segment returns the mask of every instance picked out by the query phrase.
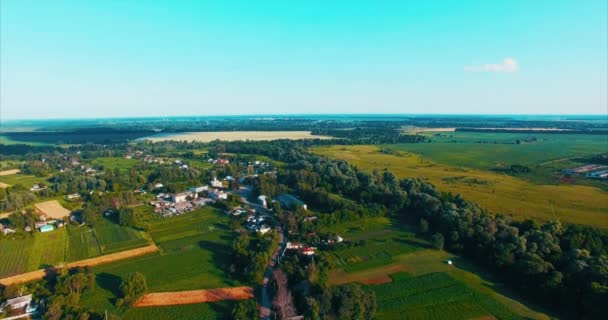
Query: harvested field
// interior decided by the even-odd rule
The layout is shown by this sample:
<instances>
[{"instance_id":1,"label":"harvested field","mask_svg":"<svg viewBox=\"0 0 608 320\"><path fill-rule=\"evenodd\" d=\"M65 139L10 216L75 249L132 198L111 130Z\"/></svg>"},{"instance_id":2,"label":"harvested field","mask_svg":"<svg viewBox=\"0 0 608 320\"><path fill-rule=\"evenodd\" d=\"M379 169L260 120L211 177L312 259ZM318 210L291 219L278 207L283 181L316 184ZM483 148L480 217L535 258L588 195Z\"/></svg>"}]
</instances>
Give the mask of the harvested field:
<instances>
[{"instance_id":1,"label":"harvested field","mask_svg":"<svg viewBox=\"0 0 608 320\"><path fill-rule=\"evenodd\" d=\"M120 252L89 259L73 262L60 266L56 266L56 268L63 267L70 268L90 266L95 266L139 256L158 251L157 246L153 244L142 248L130 250ZM41 279L48 273L53 271L50 269L40 269L35 271L0 279L0 284L6 286L13 284L31 282L32 281Z\"/></svg>"},{"instance_id":2,"label":"harvested field","mask_svg":"<svg viewBox=\"0 0 608 320\"><path fill-rule=\"evenodd\" d=\"M6 188L10 187L10 185L2 182L0 182L0 188Z\"/></svg>"},{"instance_id":3,"label":"harvested field","mask_svg":"<svg viewBox=\"0 0 608 320\"><path fill-rule=\"evenodd\" d=\"M9 175L20 173L20 169L12 169L8 170L0 171L0 176L4 176Z\"/></svg>"},{"instance_id":4,"label":"harvested field","mask_svg":"<svg viewBox=\"0 0 608 320\"><path fill-rule=\"evenodd\" d=\"M142 298L135 303L134 307L145 307L164 306L177 305L192 304L223 301L226 300L241 300L253 298L253 287L244 286L242 287L224 288L201 290L197 290L174 292L166 292L145 294Z\"/></svg>"},{"instance_id":5,"label":"harvested field","mask_svg":"<svg viewBox=\"0 0 608 320\"><path fill-rule=\"evenodd\" d=\"M52 200L44 202L35 204L36 209L37 209L46 215L47 217L55 219L60 219L70 215L70 211L67 209L61 206L57 200Z\"/></svg>"},{"instance_id":6,"label":"harvested field","mask_svg":"<svg viewBox=\"0 0 608 320\"><path fill-rule=\"evenodd\" d=\"M305 139L331 139L333 137L312 135L310 131L230 131L226 132L190 132L180 133L162 134L141 138L143 140L149 140L154 142L165 141L186 141L209 142L216 140L229 141L243 141L247 140L254 141L266 141L284 139L294 140Z\"/></svg>"}]
</instances>

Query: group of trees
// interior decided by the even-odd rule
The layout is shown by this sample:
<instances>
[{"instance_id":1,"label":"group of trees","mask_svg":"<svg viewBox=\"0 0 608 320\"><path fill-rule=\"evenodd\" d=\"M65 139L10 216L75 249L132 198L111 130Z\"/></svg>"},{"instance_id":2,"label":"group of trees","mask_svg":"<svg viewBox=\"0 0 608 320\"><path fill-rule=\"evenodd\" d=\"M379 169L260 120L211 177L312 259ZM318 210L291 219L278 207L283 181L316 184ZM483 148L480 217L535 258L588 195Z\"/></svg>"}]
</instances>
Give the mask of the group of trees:
<instances>
[{"instance_id":1,"label":"group of trees","mask_svg":"<svg viewBox=\"0 0 608 320\"><path fill-rule=\"evenodd\" d=\"M234 241L232 249L232 263L229 267L230 272L237 276L251 281L258 284L262 283L264 277L264 273L274 252L278 247L279 236L273 231L263 235L259 234L249 234L243 231Z\"/></svg>"}]
</instances>

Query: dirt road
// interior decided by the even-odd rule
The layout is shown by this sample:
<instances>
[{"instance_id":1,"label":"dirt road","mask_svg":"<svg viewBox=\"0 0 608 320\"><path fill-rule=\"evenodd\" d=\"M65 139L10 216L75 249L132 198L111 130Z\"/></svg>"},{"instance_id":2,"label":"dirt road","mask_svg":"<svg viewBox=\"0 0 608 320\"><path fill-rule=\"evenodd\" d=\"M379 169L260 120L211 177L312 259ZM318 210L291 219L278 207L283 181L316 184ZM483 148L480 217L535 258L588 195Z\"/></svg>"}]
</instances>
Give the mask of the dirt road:
<instances>
[{"instance_id":1,"label":"dirt road","mask_svg":"<svg viewBox=\"0 0 608 320\"><path fill-rule=\"evenodd\" d=\"M165 306L191 304L231 300L241 300L253 298L253 287L244 286L242 287L220 288L215 289L197 290L174 292L168 292L152 293L146 294L133 305L136 307Z\"/></svg>"}]
</instances>

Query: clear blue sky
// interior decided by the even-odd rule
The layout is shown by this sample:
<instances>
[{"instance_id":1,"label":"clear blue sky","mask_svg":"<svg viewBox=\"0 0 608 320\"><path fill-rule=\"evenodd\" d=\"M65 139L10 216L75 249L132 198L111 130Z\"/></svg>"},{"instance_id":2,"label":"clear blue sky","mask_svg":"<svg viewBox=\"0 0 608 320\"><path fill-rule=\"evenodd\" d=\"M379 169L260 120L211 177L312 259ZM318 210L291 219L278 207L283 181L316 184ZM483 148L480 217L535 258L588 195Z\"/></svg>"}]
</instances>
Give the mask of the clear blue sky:
<instances>
[{"instance_id":1,"label":"clear blue sky","mask_svg":"<svg viewBox=\"0 0 608 320\"><path fill-rule=\"evenodd\" d=\"M0 0L0 45L1 115L3 119L180 115L328 113L461 113L508 114L606 114L608 107L608 1L507 0L495 1L162 1L111 0L97 1L48 1Z\"/></svg>"}]
</instances>

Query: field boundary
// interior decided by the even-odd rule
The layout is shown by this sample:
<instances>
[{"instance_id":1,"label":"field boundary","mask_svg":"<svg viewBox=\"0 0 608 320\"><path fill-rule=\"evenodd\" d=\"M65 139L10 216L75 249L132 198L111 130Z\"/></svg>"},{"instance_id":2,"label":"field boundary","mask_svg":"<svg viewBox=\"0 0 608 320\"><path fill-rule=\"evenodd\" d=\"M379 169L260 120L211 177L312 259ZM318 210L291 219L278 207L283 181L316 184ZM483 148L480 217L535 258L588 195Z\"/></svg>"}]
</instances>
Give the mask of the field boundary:
<instances>
[{"instance_id":1,"label":"field boundary","mask_svg":"<svg viewBox=\"0 0 608 320\"><path fill-rule=\"evenodd\" d=\"M154 244L151 244L145 247L129 250L119 252L88 259L73 262L65 264L58 265L53 268L45 269L41 269L34 271L8 277L0 279L0 284L6 286L13 284L25 283L28 282L41 279L50 273L53 273L56 269L64 267L69 269L79 267L90 267L135 257L144 255L158 251L158 247Z\"/></svg>"},{"instance_id":2,"label":"field boundary","mask_svg":"<svg viewBox=\"0 0 608 320\"><path fill-rule=\"evenodd\" d=\"M234 287L211 289L196 290L173 292L167 292L149 293L142 296L134 305L136 307L146 307L165 306L193 304L231 300L243 300L253 298L253 288L248 286L243 286L241 287Z\"/></svg>"}]
</instances>

